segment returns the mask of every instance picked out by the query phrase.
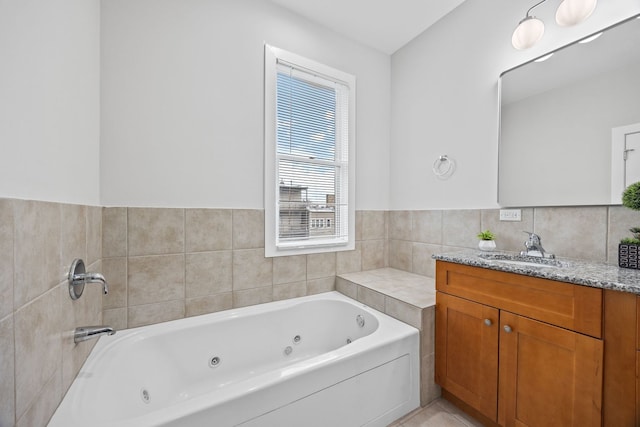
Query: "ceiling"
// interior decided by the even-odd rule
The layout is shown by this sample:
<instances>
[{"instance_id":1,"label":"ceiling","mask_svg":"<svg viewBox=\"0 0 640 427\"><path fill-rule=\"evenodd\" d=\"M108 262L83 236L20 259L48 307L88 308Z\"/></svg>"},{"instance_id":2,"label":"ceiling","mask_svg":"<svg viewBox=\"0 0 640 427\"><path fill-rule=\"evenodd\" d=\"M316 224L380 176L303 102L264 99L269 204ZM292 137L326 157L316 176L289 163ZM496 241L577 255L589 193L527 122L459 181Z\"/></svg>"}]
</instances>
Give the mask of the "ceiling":
<instances>
[{"instance_id":1,"label":"ceiling","mask_svg":"<svg viewBox=\"0 0 640 427\"><path fill-rule=\"evenodd\" d=\"M466 0L325 0L321 1L313 0L270 0L273 2L345 36L388 54L392 54Z\"/></svg>"}]
</instances>

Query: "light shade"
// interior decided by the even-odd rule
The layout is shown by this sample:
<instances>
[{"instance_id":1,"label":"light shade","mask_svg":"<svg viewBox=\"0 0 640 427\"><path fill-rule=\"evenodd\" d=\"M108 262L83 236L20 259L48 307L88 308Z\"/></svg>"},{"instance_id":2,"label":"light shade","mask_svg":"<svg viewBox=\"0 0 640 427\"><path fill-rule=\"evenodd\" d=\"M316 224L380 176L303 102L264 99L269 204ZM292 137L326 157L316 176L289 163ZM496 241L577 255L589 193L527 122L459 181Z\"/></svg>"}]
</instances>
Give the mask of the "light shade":
<instances>
[{"instance_id":1,"label":"light shade","mask_svg":"<svg viewBox=\"0 0 640 427\"><path fill-rule=\"evenodd\" d=\"M572 26L580 23L587 19L593 12L597 4L597 0L563 0L556 11L556 22L561 26Z\"/></svg>"},{"instance_id":2,"label":"light shade","mask_svg":"<svg viewBox=\"0 0 640 427\"><path fill-rule=\"evenodd\" d=\"M527 49L531 47L540 40L544 33L544 23L540 20L531 16L527 16L521 21L515 30L512 37L512 43L513 47L519 50Z\"/></svg>"}]
</instances>

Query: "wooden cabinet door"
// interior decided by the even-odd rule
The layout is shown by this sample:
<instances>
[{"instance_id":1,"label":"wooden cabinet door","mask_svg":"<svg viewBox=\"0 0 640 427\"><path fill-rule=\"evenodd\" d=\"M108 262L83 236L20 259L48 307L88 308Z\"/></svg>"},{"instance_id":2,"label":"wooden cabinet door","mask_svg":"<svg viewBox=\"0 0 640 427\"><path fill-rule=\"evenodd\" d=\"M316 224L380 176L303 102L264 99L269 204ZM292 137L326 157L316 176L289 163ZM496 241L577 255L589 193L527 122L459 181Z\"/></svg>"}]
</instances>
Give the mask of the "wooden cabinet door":
<instances>
[{"instance_id":1,"label":"wooden cabinet door","mask_svg":"<svg viewBox=\"0 0 640 427\"><path fill-rule=\"evenodd\" d=\"M498 341L499 311L493 308L439 292L436 298L436 353L435 382L492 420L497 420L498 352Z\"/></svg>"},{"instance_id":2,"label":"wooden cabinet door","mask_svg":"<svg viewBox=\"0 0 640 427\"><path fill-rule=\"evenodd\" d=\"M636 360L636 416L636 426L640 424L640 351L637 351Z\"/></svg>"},{"instance_id":3,"label":"wooden cabinet door","mask_svg":"<svg viewBox=\"0 0 640 427\"><path fill-rule=\"evenodd\" d=\"M592 426L600 426L602 422L602 375L603 341L510 313L503 310L500 314L500 389L498 418L500 425L507 426L583 427Z\"/></svg>"}]
</instances>

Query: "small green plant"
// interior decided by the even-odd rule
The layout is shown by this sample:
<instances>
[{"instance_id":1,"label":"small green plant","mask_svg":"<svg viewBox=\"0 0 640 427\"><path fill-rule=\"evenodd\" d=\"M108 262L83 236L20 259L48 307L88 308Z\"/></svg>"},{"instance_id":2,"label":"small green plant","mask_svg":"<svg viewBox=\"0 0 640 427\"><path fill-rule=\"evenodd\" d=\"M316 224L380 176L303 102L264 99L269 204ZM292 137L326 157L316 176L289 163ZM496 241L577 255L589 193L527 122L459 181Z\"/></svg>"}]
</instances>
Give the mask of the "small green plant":
<instances>
[{"instance_id":1,"label":"small green plant","mask_svg":"<svg viewBox=\"0 0 640 427\"><path fill-rule=\"evenodd\" d=\"M481 240L485 240L489 241L491 240L495 240L495 235L489 230L485 230L487 231L482 231L476 235Z\"/></svg>"},{"instance_id":2,"label":"small green plant","mask_svg":"<svg viewBox=\"0 0 640 427\"><path fill-rule=\"evenodd\" d=\"M622 203L624 206L634 210L640 210L640 182L636 182L628 186L625 190L622 195Z\"/></svg>"},{"instance_id":3,"label":"small green plant","mask_svg":"<svg viewBox=\"0 0 640 427\"><path fill-rule=\"evenodd\" d=\"M636 182L628 186L625 190L622 195L622 202L623 206L627 207L633 210L640 210L640 182ZM621 239L620 243L625 244L633 244L640 245L640 227L634 227L629 230L632 234L634 238L625 238Z\"/></svg>"},{"instance_id":4,"label":"small green plant","mask_svg":"<svg viewBox=\"0 0 640 427\"><path fill-rule=\"evenodd\" d=\"M633 238L623 238L620 243L625 244L631 244L640 245L640 227L634 227L628 230L633 234Z\"/></svg>"}]
</instances>

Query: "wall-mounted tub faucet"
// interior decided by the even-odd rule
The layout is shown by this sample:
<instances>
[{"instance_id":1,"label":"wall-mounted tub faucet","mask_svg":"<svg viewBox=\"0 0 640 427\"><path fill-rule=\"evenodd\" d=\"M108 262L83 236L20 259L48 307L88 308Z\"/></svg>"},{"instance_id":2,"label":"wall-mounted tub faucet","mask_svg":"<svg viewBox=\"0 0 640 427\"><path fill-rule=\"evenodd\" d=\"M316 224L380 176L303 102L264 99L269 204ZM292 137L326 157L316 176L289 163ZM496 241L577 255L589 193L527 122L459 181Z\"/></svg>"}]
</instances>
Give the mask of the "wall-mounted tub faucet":
<instances>
[{"instance_id":1,"label":"wall-mounted tub faucet","mask_svg":"<svg viewBox=\"0 0 640 427\"><path fill-rule=\"evenodd\" d=\"M117 332L111 327L107 326L85 326L76 328L74 332L74 342L77 343L88 340L94 338L98 338L103 335L113 335Z\"/></svg>"},{"instance_id":2,"label":"wall-mounted tub faucet","mask_svg":"<svg viewBox=\"0 0 640 427\"><path fill-rule=\"evenodd\" d=\"M75 259L70 268L68 277L70 297L74 300L79 299L83 292L85 284L94 283L102 284L104 295L108 294L108 287L107 282L102 274L98 273L88 273L86 272L84 263L82 259Z\"/></svg>"}]
</instances>

